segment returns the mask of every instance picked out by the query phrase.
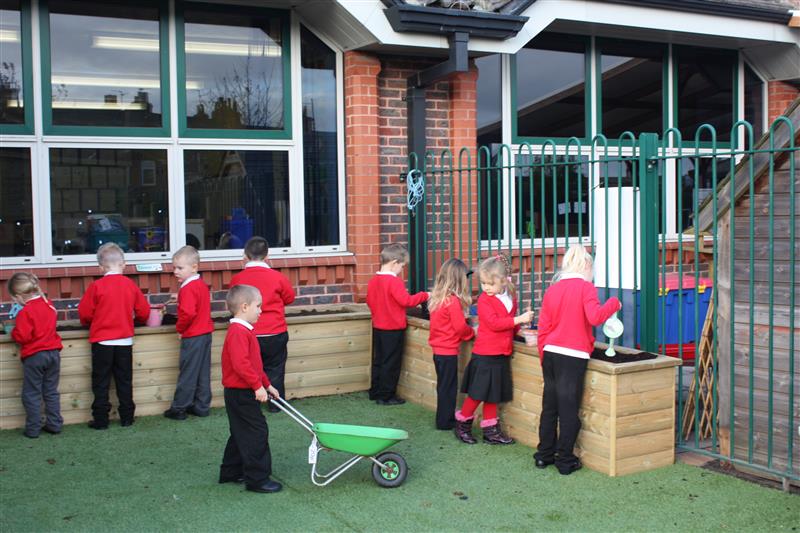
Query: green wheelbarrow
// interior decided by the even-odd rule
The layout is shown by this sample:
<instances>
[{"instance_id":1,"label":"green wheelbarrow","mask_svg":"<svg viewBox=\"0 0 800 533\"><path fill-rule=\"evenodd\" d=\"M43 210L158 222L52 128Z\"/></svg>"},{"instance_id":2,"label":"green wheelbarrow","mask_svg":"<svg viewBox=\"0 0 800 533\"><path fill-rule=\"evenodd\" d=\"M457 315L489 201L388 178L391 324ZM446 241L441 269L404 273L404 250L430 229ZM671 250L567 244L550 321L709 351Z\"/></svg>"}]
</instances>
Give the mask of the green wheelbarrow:
<instances>
[{"instance_id":1,"label":"green wheelbarrow","mask_svg":"<svg viewBox=\"0 0 800 533\"><path fill-rule=\"evenodd\" d=\"M398 453L384 451L398 442L408 438L408 433L403 430L388 428L326 423L313 423L282 398L270 400L312 435L312 441L308 450L308 461L311 465L311 481L318 486L326 486L362 459L367 458L372 462L372 475L377 484L383 487L392 488L401 485L406 479L408 471L406 460ZM317 471L317 462L319 451L332 450L353 454L350 458L326 474L322 474Z\"/></svg>"}]
</instances>

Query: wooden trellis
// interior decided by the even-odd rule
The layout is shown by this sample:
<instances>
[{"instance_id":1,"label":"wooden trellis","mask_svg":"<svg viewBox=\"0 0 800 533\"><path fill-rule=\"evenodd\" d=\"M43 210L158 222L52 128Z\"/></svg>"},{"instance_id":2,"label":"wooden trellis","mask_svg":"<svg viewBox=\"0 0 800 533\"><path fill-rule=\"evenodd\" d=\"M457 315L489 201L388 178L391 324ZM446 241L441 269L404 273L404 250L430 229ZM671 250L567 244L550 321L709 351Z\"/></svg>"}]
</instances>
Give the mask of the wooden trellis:
<instances>
[{"instance_id":1,"label":"wooden trellis","mask_svg":"<svg viewBox=\"0 0 800 533\"><path fill-rule=\"evenodd\" d=\"M699 439L706 439L711 436L714 420L716 420L714 391L713 332L712 323L714 311L714 304L713 299L709 306L703 327L701 337L697 347L696 369L689 387L687 400L684 406L682 422L682 433L684 439L688 439L694 427L695 421L695 401L698 376L700 385L699 394L700 405L699 424Z\"/></svg>"}]
</instances>

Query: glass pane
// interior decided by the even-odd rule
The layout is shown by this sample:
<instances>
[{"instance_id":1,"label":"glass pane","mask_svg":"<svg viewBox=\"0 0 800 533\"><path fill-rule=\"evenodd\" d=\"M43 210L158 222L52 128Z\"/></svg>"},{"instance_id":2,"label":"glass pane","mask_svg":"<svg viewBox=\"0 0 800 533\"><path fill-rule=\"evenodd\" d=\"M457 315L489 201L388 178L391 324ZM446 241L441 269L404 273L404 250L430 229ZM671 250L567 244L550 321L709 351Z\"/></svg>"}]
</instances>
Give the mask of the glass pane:
<instances>
[{"instance_id":1,"label":"glass pane","mask_svg":"<svg viewBox=\"0 0 800 533\"><path fill-rule=\"evenodd\" d=\"M531 234L536 238L589 236L590 232L590 205L589 168L586 157L581 157L582 163L578 164L576 157L572 156L567 161L563 156L559 156L554 164L552 156L546 156L543 161L541 156L520 156L517 160L517 179L514 186L518 197L515 214L518 238L530 238ZM521 219L523 227L518 227Z\"/></svg>"},{"instance_id":2,"label":"glass pane","mask_svg":"<svg viewBox=\"0 0 800 533\"><path fill-rule=\"evenodd\" d=\"M32 256L34 252L31 177L31 157L29 148L0 148L0 256L7 257Z\"/></svg>"},{"instance_id":3,"label":"glass pane","mask_svg":"<svg viewBox=\"0 0 800 533\"><path fill-rule=\"evenodd\" d=\"M107 2L53 0L49 3L50 17L52 112L52 124L59 125L137 127L160 127L162 123L162 110L160 68L159 13L156 7L124 6Z\"/></svg>"},{"instance_id":4,"label":"glass pane","mask_svg":"<svg viewBox=\"0 0 800 533\"><path fill-rule=\"evenodd\" d=\"M255 234L267 239L271 247L284 247L290 245L289 190L288 152L220 150L185 150L184 155L184 169L186 208L186 243L201 249L241 249L246 241Z\"/></svg>"},{"instance_id":5,"label":"glass pane","mask_svg":"<svg viewBox=\"0 0 800 533\"><path fill-rule=\"evenodd\" d=\"M166 150L105 149L86 148L51 148L50 153L50 173L53 255L92 254L102 243L115 242L127 252L156 252L169 250L168 221L168 167Z\"/></svg>"},{"instance_id":6,"label":"glass pane","mask_svg":"<svg viewBox=\"0 0 800 533\"><path fill-rule=\"evenodd\" d=\"M703 49L676 49L678 125L684 142L693 142L698 128L706 123L711 124L716 129L718 141L730 141L730 130L733 125L734 93L734 85L736 66L735 55ZM710 134L706 130L700 134L703 141L710 141Z\"/></svg>"},{"instance_id":7,"label":"glass pane","mask_svg":"<svg viewBox=\"0 0 800 533\"><path fill-rule=\"evenodd\" d=\"M695 202L698 206L713 193L713 177L714 167L716 167L717 184L724 179L731 169L731 163L729 158L719 157L715 158L708 157L704 158L683 158L679 160L679 169L676 169L676 225L678 234L693 226L694 210ZM697 187L694 186L697 179Z\"/></svg>"},{"instance_id":8,"label":"glass pane","mask_svg":"<svg viewBox=\"0 0 800 533\"><path fill-rule=\"evenodd\" d=\"M16 1L0 0L0 123L7 124L24 124L22 45L20 2Z\"/></svg>"},{"instance_id":9,"label":"glass pane","mask_svg":"<svg viewBox=\"0 0 800 533\"><path fill-rule=\"evenodd\" d=\"M185 14L185 30L186 104L187 124L189 128L274 130L284 128L283 95L282 19L265 15L232 14L227 12L186 9Z\"/></svg>"},{"instance_id":10,"label":"glass pane","mask_svg":"<svg viewBox=\"0 0 800 533\"><path fill-rule=\"evenodd\" d=\"M487 159L485 150L481 150L475 160L479 163L478 176L478 193L480 213L480 240L493 240L500 239L503 234L504 207L508 201L506 189L503 185L503 168L500 164L501 144L493 144L488 146L491 156ZM508 152L502 151L503 157L507 156ZM503 165L508 167L508 162L504 160Z\"/></svg>"},{"instance_id":11,"label":"glass pane","mask_svg":"<svg viewBox=\"0 0 800 533\"><path fill-rule=\"evenodd\" d=\"M477 89L477 136L478 146L483 146L493 143L498 143L502 142L501 99L501 54L495 54L475 59L475 63L478 70Z\"/></svg>"},{"instance_id":12,"label":"glass pane","mask_svg":"<svg viewBox=\"0 0 800 533\"><path fill-rule=\"evenodd\" d=\"M305 246L335 245L339 243L339 220L337 126L336 54L303 26L301 32L302 106L303 113L305 228Z\"/></svg>"},{"instance_id":13,"label":"glass pane","mask_svg":"<svg viewBox=\"0 0 800 533\"><path fill-rule=\"evenodd\" d=\"M650 132L661 134L663 130L663 58L664 50L662 46L646 43L600 42L602 75L601 88L602 132L610 139L617 139L624 131L631 131L638 137L639 133Z\"/></svg>"},{"instance_id":14,"label":"glass pane","mask_svg":"<svg viewBox=\"0 0 800 533\"><path fill-rule=\"evenodd\" d=\"M584 37L543 34L531 41L516 54L516 80L517 134L521 136L542 137L575 137L582 138L586 136L585 117L585 46Z\"/></svg>"},{"instance_id":15,"label":"glass pane","mask_svg":"<svg viewBox=\"0 0 800 533\"><path fill-rule=\"evenodd\" d=\"M764 116L763 108L764 102L764 92L763 94L764 83L760 77L746 64L744 69L745 77L745 103L744 118L753 126L753 138L755 143L763 134L764 132L763 124ZM745 132L745 143L750 142L747 135Z\"/></svg>"}]
</instances>

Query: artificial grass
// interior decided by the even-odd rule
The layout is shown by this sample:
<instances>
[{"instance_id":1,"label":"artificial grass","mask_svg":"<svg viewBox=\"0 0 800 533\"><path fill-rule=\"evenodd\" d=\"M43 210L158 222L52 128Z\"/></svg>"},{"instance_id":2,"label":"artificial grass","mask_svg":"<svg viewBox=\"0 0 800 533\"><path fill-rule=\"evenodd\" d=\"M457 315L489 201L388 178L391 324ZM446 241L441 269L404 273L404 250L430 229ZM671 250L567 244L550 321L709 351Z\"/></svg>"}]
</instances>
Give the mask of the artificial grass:
<instances>
[{"instance_id":1,"label":"artificial grass","mask_svg":"<svg viewBox=\"0 0 800 533\"><path fill-rule=\"evenodd\" d=\"M178 422L158 417L140 417L133 427L94 431L83 425L66 427L60 436L42 434L38 440L26 440L18 430L0 431L0 528L3 532L66 530L99 531L185 530L200 531L258 530L281 531L578 531L797 530L800 519L800 498L723 475L681 464L646 473L613 479L586 469L561 477L554 468L534 469L530 449L520 444L505 447L459 444L451 433L433 430L433 414L413 405L378 407L361 394L299 400L292 403L313 421L398 427L408 430L411 437L390 449L404 455L409 465L409 477L399 489L380 489L371 478L371 465L363 461L324 489L310 482L307 450L311 435L283 414L268 415L275 478L284 484L284 491L270 496L246 492L241 485L217 484L218 468L227 434L227 419L223 409L213 409L211 417ZM321 454L323 470L344 460L343 454Z\"/></svg>"}]
</instances>

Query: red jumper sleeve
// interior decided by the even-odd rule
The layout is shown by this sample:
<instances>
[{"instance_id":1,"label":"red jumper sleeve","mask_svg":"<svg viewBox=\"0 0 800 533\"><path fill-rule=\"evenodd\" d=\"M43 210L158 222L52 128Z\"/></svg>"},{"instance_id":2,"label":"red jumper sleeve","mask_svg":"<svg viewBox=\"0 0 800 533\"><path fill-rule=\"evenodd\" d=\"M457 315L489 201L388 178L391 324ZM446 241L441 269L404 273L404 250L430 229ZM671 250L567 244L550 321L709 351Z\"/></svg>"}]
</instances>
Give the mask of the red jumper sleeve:
<instances>
[{"instance_id":1,"label":"red jumper sleeve","mask_svg":"<svg viewBox=\"0 0 800 533\"><path fill-rule=\"evenodd\" d=\"M198 302L194 296L189 290L185 290L182 295L179 290L178 299L178 303L176 329L177 333L182 333L188 329L197 315Z\"/></svg>"},{"instance_id":2,"label":"red jumper sleeve","mask_svg":"<svg viewBox=\"0 0 800 533\"><path fill-rule=\"evenodd\" d=\"M472 327L467 324L462 308L458 299L452 297L447 309L448 315L453 329L462 341L466 341L472 339L475 335Z\"/></svg>"},{"instance_id":3,"label":"red jumper sleeve","mask_svg":"<svg viewBox=\"0 0 800 533\"><path fill-rule=\"evenodd\" d=\"M592 326L598 326L607 320L613 313L618 311L621 307L620 302L616 297L612 297L602 305L600 305L596 287L587 282L584 286L583 295L583 305L586 318Z\"/></svg>"},{"instance_id":4,"label":"red jumper sleeve","mask_svg":"<svg viewBox=\"0 0 800 533\"><path fill-rule=\"evenodd\" d=\"M553 323L550 315L550 311L546 295L540 312L537 327L537 341L540 360L543 356L544 348L547 343L546 338L553 329Z\"/></svg>"},{"instance_id":5,"label":"red jumper sleeve","mask_svg":"<svg viewBox=\"0 0 800 533\"><path fill-rule=\"evenodd\" d=\"M428 300L428 292L422 292L411 295L408 293L402 281L398 279L398 280L390 285L390 293L393 299L400 305L404 307L415 307Z\"/></svg>"},{"instance_id":6,"label":"red jumper sleeve","mask_svg":"<svg viewBox=\"0 0 800 533\"><path fill-rule=\"evenodd\" d=\"M135 292L134 312L135 320L141 323L146 322L150 312L150 305L144 295L139 288L134 285L133 289Z\"/></svg>"},{"instance_id":7,"label":"red jumper sleeve","mask_svg":"<svg viewBox=\"0 0 800 533\"><path fill-rule=\"evenodd\" d=\"M288 305L294 302L295 298L295 293L291 284L286 276L282 276L281 283L281 297L284 305Z\"/></svg>"},{"instance_id":8,"label":"red jumper sleeve","mask_svg":"<svg viewBox=\"0 0 800 533\"><path fill-rule=\"evenodd\" d=\"M27 314L24 309L17 315L15 322L15 326L11 333L12 338L21 345L28 343L33 340L34 330L34 324L28 312Z\"/></svg>"},{"instance_id":9,"label":"red jumper sleeve","mask_svg":"<svg viewBox=\"0 0 800 533\"><path fill-rule=\"evenodd\" d=\"M95 307L95 294L96 290L94 284L90 284L80 301L78 307L79 318L82 325L89 325L93 318Z\"/></svg>"},{"instance_id":10,"label":"red jumper sleeve","mask_svg":"<svg viewBox=\"0 0 800 533\"><path fill-rule=\"evenodd\" d=\"M490 302L489 297L479 298L478 305L478 315L480 324L487 327L490 331L500 332L513 329L515 328L514 320L514 316L500 316Z\"/></svg>"},{"instance_id":11,"label":"red jumper sleeve","mask_svg":"<svg viewBox=\"0 0 800 533\"><path fill-rule=\"evenodd\" d=\"M262 385L262 378L263 370L257 370L253 368L249 356L249 344L247 336L243 335L236 335L228 339L230 351L231 362L233 370L238 375L255 391L259 389Z\"/></svg>"}]
</instances>

